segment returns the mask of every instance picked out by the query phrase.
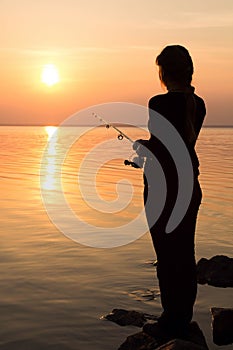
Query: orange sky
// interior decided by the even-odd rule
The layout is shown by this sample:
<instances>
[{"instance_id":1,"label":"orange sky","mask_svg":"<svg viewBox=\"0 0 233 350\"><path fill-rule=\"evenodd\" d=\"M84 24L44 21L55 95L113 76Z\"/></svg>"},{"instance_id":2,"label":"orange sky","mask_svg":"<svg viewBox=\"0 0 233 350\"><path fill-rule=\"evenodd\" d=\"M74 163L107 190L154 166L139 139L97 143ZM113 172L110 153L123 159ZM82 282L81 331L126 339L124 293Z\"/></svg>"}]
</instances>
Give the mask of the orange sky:
<instances>
[{"instance_id":1,"label":"orange sky","mask_svg":"<svg viewBox=\"0 0 233 350\"><path fill-rule=\"evenodd\" d=\"M195 72L193 81L197 94L202 95L206 102L208 113L206 124L213 125L233 125L232 111L233 107L232 91L233 87L232 63L233 59L233 0L198 0L194 2L183 0L165 0L161 1L151 0L120 0L116 1L98 0L42 0L38 1L24 0L0 0L0 21L1 25L0 42L0 92L1 96L0 107L0 124L40 124L51 125L59 123L80 109L104 102L121 101L132 102L145 105L152 95L163 92L158 79L154 61L157 54L168 44L181 44L188 48L194 60ZM61 81L50 88L41 82L41 72L44 64L52 63L57 66Z\"/></svg>"}]
</instances>

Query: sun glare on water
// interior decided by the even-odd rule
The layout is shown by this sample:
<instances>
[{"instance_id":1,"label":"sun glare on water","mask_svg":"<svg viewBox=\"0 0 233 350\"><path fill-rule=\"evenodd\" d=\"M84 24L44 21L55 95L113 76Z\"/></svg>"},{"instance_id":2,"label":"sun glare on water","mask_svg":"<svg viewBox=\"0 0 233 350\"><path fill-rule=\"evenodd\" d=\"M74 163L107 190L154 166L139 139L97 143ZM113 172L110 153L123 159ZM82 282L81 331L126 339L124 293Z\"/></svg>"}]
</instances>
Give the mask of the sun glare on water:
<instances>
[{"instance_id":1,"label":"sun glare on water","mask_svg":"<svg viewBox=\"0 0 233 350\"><path fill-rule=\"evenodd\" d=\"M48 140L49 139L57 132L58 128L55 126L47 126L46 125L45 130L48 136Z\"/></svg>"},{"instance_id":2,"label":"sun glare on water","mask_svg":"<svg viewBox=\"0 0 233 350\"><path fill-rule=\"evenodd\" d=\"M60 79L57 67L53 64L47 64L43 66L41 77L41 81L48 86L52 86L56 84L60 81Z\"/></svg>"},{"instance_id":3,"label":"sun glare on water","mask_svg":"<svg viewBox=\"0 0 233 350\"><path fill-rule=\"evenodd\" d=\"M55 190L57 186L57 182L59 178L59 167L57 164L57 145L58 137L57 133L58 129L56 126L48 126L44 127L45 132L45 136L47 133L47 150L46 157L44 157L41 167L42 171L41 172L41 185L43 190Z\"/></svg>"}]
</instances>

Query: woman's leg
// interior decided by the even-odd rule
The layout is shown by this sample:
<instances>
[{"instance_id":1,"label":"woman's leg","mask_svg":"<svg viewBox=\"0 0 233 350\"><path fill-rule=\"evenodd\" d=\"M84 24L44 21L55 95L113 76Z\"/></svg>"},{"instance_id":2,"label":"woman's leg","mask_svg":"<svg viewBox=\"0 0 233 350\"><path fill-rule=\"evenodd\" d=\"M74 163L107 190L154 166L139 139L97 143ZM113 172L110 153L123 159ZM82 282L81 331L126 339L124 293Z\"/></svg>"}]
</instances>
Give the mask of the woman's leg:
<instances>
[{"instance_id":1,"label":"woman's leg","mask_svg":"<svg viewBox=\"0 0 233 350\"><path fill-rule=\"evenodd\" d=\"M170 329L183 329L191 322L193 311L193 306L195 301L197 289L195 256L194 245L194 240L197 214L201 200L201 190L198 182L196 180L191 202L187 212L179 226L171 233L167 234L164 229L167 221L170 216L170 207L166 208L158 222L150 229L152 238L158 261L157 270L161 295L161 301L164 311L159 321L161 325Z\"/></svg>"}]
</instances>

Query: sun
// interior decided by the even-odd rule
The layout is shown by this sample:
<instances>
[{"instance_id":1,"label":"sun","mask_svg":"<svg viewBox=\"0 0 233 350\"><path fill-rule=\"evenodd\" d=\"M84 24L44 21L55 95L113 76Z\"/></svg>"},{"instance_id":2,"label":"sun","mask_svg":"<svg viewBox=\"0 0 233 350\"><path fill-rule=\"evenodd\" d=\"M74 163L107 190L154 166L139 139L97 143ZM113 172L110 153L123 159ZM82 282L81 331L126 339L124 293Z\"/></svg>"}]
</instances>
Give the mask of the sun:
<instances>
[{"instance_id":1,"label":"sun","mask_svg":"<svg viewBox=\"0 0 233 350\"><path fill-rule=\"evenodd\" d=\"M53 64L47 64L43 66L41 77L41 81L48 86L52 86L56 84L60 81L60 79L57 67Z\"/></svg>"}]
</instances>

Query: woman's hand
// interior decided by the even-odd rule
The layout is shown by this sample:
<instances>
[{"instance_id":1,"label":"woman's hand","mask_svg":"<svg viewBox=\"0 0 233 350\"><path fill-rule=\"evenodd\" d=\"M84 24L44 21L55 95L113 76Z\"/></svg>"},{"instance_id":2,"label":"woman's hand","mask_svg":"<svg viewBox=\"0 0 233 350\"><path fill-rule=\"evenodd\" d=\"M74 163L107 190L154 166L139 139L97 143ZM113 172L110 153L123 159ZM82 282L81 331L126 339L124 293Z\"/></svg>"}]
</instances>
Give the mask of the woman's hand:
<instances>
[{"instance_id":1,"label":"woman's hand","mask_svg":"<svg viewBox=\"0 0 233 350\"><path fill-rule=\"evenodd\" d=\"M133 148L139 156L143 157L146 156L146 149L145 149L147 146L148 140L139 139L134 142L132 148L133 146Z\"/></svg>"},{"instance_id":2,"label":"woman's hand","mask_svg":"<svg viewBox=\"0 0 233 350\"><path fill-rule=\"evenodd\" d=\"M133 143L133 146L132 146L134 150L138 150L136 149L142 145L145 145L146 144L148 140L139 139L137 140Z\"/></svg>"}]
</instances>

